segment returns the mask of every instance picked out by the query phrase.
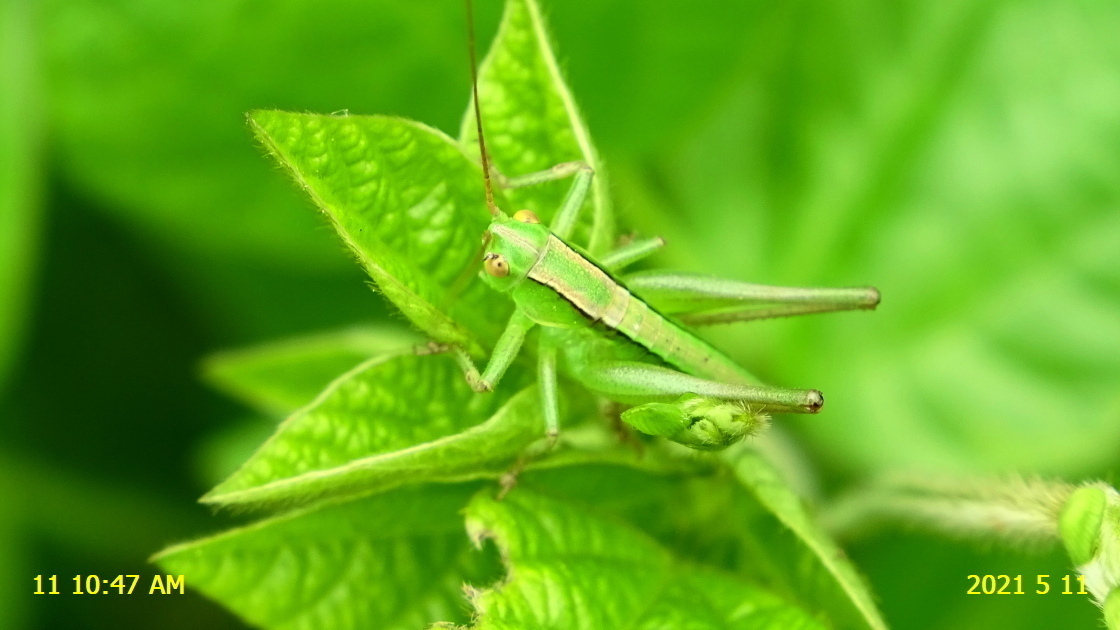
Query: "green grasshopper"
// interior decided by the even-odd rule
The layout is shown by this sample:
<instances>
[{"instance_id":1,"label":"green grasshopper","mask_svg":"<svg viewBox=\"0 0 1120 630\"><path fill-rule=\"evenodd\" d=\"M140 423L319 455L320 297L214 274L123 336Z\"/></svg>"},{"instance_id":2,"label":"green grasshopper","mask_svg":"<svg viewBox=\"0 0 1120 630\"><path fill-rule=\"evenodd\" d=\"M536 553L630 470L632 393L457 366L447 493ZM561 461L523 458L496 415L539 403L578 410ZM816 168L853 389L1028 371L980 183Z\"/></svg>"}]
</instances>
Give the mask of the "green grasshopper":
<instances>
[{"instance_id":1,"label":"green grasshopper","mask_svg":"<svg viewBox=\"0 0 1120 630\"><path fill-rule=\"evenodd\" d=\"M471 2L466 0L474 113L488 209L493 219L484 235L481 277L491 288L512 298L516 308L481 374L464 348L451 348L474 391L490 392L517 357L531 328L538 327L538 382L548 440L554 444L559 432L558 370L605 399L634 406L621 417L640 430L704 449L723 448L743 435L744 420L768 412L816 413L823 407L824 396L816 389L790 389L762 385L747 370L688 330L683 323L704 324L857 309L874 309L880 300L875 288L795 288L760 285L696 275L651 273L631 276L624 282L615 274L665 245L661 238L635 240L597 261L569 241L595 174L590 164L578 161L563 163L544 171L508 178L496 170L487 153L480 110ZM495 205L492 179L505 189L535 185L573 176L573 183L551 225L546 227L529 209L507 215ZM668 317L642 298L643 294L680 305L696 304L705 312L715 305L723 308L717 313L678 313L680 321Z\"/></svg>"}]
</instances>

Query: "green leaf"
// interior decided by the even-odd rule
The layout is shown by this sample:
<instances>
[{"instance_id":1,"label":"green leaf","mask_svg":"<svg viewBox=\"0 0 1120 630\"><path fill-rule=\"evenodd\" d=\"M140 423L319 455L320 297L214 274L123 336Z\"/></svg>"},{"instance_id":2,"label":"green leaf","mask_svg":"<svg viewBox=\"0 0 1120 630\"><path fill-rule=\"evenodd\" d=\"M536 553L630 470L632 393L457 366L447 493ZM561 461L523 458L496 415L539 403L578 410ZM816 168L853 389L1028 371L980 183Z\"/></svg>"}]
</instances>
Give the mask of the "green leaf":
<instances>
[{"instance_id":1,"label":"green leaf","mask_svg":"<svg viewBox=\"0 0 1120 630\"><path fill-rule=\"evenodd\" d=\"M771 464L753 450L742 448L723 457L731 466L737 479L771 515L779 521L783 529L795 536L794 545L789 545L788 536L785 544L794 548L782 570L782 579L794 590L797 601L803 602L812 610L832 610L832 618L838 628L885 630L886 626L874 602L874 598L863 579L838 546L829 538L808 513L800 498L792 492ZM791 559L797 559L796 563L787 563Z\"/></svg>"},{"instance_id":2,"label":"green leaf","mask_svg":"<svg viewBox=\"0 0 1120 630\"><path fill-rule=\"evenodd\" d=\"M459 485L412 488L347 503L291 513L203 539L170 547L152 558L167 573L184 575L187 588L194 589L223 604L252 625L273 630L344 628L415 629L437 621L463 620L462 581L478 579L479 561L462 532L461 510L476 487Z\"/></svg>"},{"instance_id":3,"label":"green leaf","mask_svg":"<svg viewBox=\"0 0 1120 630\"><path fill-rule=\"evenodd\" d=\"M276 422L274 417L252 417L233 422L210 433L194 448L193 465L196 479L201 486L214 487L235 473L241 466L276 430Z\"/></svg>"},{"instance_id":4,"label":"green leaf","mask_svg":"<svg viewBox=\"0 0 1120 630\"><path fill-rule=\"evenodd\" d=\"M677 628L693 630L714 629L812 629L827 628L799 609L761 588L721 571L681 561L637 529L603 517L573 504L517 489L498 502L486 490L474 498L467 509L467 528L475 542L491 537L496 542L507 565L508 579L471 596L478 615L474 629L554 628L558 629Z\"/></svg>"},{"instance_id":5,"label":"green leaf","mask_svg":"<svg viewBox=\"0 0 1120 630\"><path fill-rule=\"evenodd\" d=\"M5 497L13 517L18 517L25 534L47 540L69 554L102 559L108 562L134 561L172 538L183 536L206 525L208 517L190 506L139 484L123 484L105 473L59 466L57 462L29 453L24 449L5 449L0 454L0 478L14 482L3 490L12 492Z\"/></svg>"},{"instance_id":6,"label":"green leaf","mask_svg":"<svg viewBox=\"0 0 1120 630\"><path fill-rule=\"evenodd\" d=\"M203 367L207 380L223 391L266 413L286 415L309 402L333 380L369 358L384 354L399 354L420 341L419 337L406 330L388 326L366 326L296 338L253 347L216 353L207 358Z\"/></svg>"},{"instance_id":7,"label":"green leaf","mask_svg":"<svg viewBox=\"0 0 1120 630\"><path fill-rule=\"evenodd\" d=\"M545 434L534 388L515 393L520 384L515 374L509 374L495 393L477 394L470 389L453 359L444 355L373 358L338 378L314 402L283 421L276 433L232 476L203 497L202 501L219 505L295 503L328 497L350 496L425 481L445 481L498 475L531 443Z\"/></svg>"},{"instance_id":8,"label":"green leaf","mask_svg":"<svg viewBox=\"0 0 1120 630\"><path fill-rule=\"evenodd\" d=\"M18 348L23 323L37 229L39 178L37 153L39 121L33 88L35 82L32 63L34 47L31 27L32 19L30 3L20 0L0 4L0 387Z\"/></svg>"},{"instance_id":9,"label":"green leaf","mask_svg":"<svg viewBox=\"0 0 1120 630\"><path fill-rule=\"evenodd\" d=\"M681 470L674 474L644 472L628 466L595 465L551 471L532 471L518 485L583 505L593 505L596 510L628 522L654 538L678 558L730 573L760 586L822 619L829 619L830 627L848 629L885 628L871 595L838 548L809 519L795 498L776 477L769 464L748 453L740 458L733 449L725 458L743 471Z\"/></svg>"},{"instance_id":10,"label":"green leaf","mask_svg":"<svg viewBox=\"0 0 1120 630\"><path fill-rule=\"evenodd\" d=\"M255 133L320 207L382 292L419 328L440 342L459 344L480 353L478 341L495 339L511 308L507 300L495 299L491 291L475 279L461 295L452 294L452 287L473 262L489 220L478 167L469 161L455 143L440 132L419 123L391 117L301 114L258 110L248 116Z\"/></svg>"},{"instance_id":11,"label":"green leaf","mask_svg":"<svg viewBox=\"0 0 1120 630\"><path fill-rule=\"evenodd\" d=\"M558 63L549 43L548 31L536 0L508 0L497 36L479 69L479 98L488 150L494 163L505 176L516 176L544 170L563 162L582 160L596 169L596 176L572 241L584 245L592 254L601 254L613 246L614 221L605 172L572 96L561 74ZM532 210L548 224L560 206L570 182L560 181L505 192L509 204L508 213L524 208ZM460 132L460 142L473 154L477 154L477 134L473 109L468 107Z\"/></svg>"}]
</instances>

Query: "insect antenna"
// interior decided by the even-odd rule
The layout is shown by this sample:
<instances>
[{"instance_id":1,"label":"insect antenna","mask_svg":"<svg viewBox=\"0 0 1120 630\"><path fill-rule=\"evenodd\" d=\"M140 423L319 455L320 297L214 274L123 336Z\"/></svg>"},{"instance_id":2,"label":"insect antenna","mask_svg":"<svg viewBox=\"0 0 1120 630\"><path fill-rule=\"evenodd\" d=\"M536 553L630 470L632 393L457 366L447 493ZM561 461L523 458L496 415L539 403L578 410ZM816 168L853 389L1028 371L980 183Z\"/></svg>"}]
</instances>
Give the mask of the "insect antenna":
<instances>
[{"instance_id":1,"label":"insect antenna","mask_svg":"<svg viewBox=\"0 0 1120 630\"><path fill-rule=\"evenodd\" d=\"M483 175L487 206L492 216L497 216L501 214L494 200L490 171L490 160L486 147L478 94L478 74L476 58L476 40L474 22L473 0L465 0L467 22L470 71L472 87L472 97Z\"/></svg>"}]
</instances>

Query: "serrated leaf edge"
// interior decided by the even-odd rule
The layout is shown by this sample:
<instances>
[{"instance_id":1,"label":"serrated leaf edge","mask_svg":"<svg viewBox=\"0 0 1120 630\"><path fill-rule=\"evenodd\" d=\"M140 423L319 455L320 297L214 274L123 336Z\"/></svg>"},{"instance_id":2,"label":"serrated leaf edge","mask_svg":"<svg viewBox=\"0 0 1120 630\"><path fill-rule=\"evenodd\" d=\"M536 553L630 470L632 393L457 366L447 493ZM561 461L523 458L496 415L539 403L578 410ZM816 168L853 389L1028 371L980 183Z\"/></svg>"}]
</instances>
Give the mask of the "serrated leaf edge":
<instances>
[{"instance_id":1,"label":"serrated leaf edge","mask_svg":"<svg viewBox=\"0 0 1120 630\"><path fill-rule=\"evenodd\" d=\"M503 420L513 407L524 404L524 398L535 391L535 386L529 386L516 393L484 421L464 431L413 445L403 449L352 460L343 465L323 470L315 470L245 489L221 493L209 492L199 499L201 503L223 507L236 505L242 507L272 502L283 502L290 499L276 497L284 494L284 490L297 487L310 482L353 473L372 468L428 450L436 449L471 439L486 433L495 425ZM337 379L309 405L298 411L282 423L281 428L305 410L316 405L349 377L379 363L399 355L388 355L374 358L361 364ZM437 476L423 481L451 482L485 478L494 478L501 475L500 469ZM406 478L394 484L376 486L378 491L384 491L412 482ZM504 462L507 456L493 458L495 462ZM342 495L360 494L360 491L346 491ZM271 442L271 437L261 449Z\"/></svg>"},{"instance_id":2,"label":"serrated leaf edge","mask_svg":"<svg viewBox=\"0 0 1120 630\"><path fill-rule=\"evenodd\" d=\"M413 325L439 341L459 345L465 348L473 355L481 356L484 351L479 341L464 327L450 318L445 313L399 281L375 260L366 256L345 230L341 229L336 217L338 210L319 196L313 188L273 140L271 136L253 117L260 113L279 113L291 115L308 115L329 117L322 114L303 114L278 110L252 110L245 115L254 136L283 167L328 219L337 233L360 264L373 279L382 292L407 296L412 306L438 324L422 326L406 316ZM467 154L460 144L441 131L421 122L401 117L377 115L364 115L351 118L390 120L402 122L434 135L455 148L469 163L478 165Z\"/></svg>"}]
</instances>

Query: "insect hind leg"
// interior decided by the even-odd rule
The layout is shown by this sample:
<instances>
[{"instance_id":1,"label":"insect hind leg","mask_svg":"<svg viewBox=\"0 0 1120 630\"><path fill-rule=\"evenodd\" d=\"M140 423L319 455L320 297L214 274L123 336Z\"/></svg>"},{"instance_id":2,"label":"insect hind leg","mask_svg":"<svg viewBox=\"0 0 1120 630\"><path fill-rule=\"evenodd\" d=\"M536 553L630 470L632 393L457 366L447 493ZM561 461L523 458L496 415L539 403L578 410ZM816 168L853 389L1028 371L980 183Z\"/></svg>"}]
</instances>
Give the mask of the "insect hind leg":
<instances>
[{"instance_id":1,"label":"insect hind leg","mask_svg":"<svg viewBox=\"0 0 1120 630\"><path fill-rule=\"evenodd\" d=\"M622 402L641 404L649 402L672 402L687 393L722 400L739 401L758 411L784 413L817 413L824 405L823 395L816 389L793 389L759 385L747 385L723 382L700 378L663 366L631 361L598 361L587 363L580 371L579 378L587 387L608 398Z\"/></svg>"},{"instance_id":2,"label":"insect hind leg","mask_svg":"<svg viewBox=\"0 0 1120 630\"><path fill-rule=\"evenodd\" d=\"M871 310L876 308L880 301L879 291L871 287L822 288L786 287L756 284L721 278L685 273L641 272L625 277L628 287L663 311L674 315L684 323L695 326L851 310Z\"/></svg>"},{"instance_id":3,"label":"insect hind leg","mask_svg":"<svg viewBox=\"0 0 1120 630\"><path fill-rule=\"evenodd\" d=\"M665 240L660 237L634 239L603 256L599 261L601 265L612 271L619 271L655 253L665 246Z\"/></svg>"}]
</instances>

